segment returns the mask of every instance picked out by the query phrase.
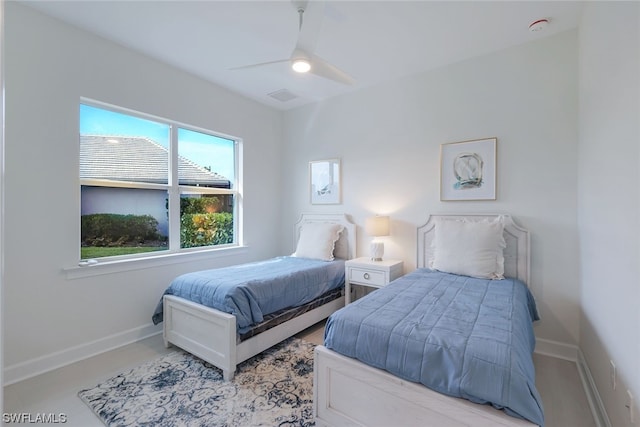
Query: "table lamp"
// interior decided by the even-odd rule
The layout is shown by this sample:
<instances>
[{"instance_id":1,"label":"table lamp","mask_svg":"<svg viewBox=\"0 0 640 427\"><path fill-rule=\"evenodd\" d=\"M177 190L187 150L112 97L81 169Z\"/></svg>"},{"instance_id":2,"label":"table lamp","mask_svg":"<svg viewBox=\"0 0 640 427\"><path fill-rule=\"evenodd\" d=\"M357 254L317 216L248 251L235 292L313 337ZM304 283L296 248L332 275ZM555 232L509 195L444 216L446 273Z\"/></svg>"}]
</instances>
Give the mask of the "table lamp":
<instances>
[{"instance_id":1,"label":"table lamp","mask_svg":"<svg viewBox=\"0 0 640 427\"><path fill-rule=\"evenodd\" d=\"M367 234L373 237L370 247L370 252L371 260L376 261L382 261L382 257L384 253L384 242L375 239L378 237L390 235L389 216L375 216L366 219L365 227Z\"/></svg>"}]
</instances>

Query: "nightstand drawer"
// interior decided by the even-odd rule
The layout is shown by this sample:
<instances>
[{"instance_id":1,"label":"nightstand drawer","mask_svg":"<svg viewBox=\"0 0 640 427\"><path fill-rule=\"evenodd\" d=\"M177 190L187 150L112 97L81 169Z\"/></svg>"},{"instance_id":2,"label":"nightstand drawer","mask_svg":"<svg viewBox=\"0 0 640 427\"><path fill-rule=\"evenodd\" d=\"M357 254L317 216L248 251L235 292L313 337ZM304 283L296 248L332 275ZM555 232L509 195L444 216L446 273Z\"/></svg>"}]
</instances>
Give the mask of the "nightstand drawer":
<instances>
[{"instance_id":1,"label":"nightstand drawer","mask_svg":"<svg viewBox=\"0 0 640 427\"><path fill-rule=\"evenodd\" d=\"M403 271L403 261L390 259L382 261L375 261L365 257L352 259L345 262L345 304L351 303L351 285L356 284L360 286L375 288L380 288L386 286L390 282L401 276Z\"/></svg>"},{"instance_id":2,"label":"nightstand drawer","mask_svg":"<svg viewBox=\"0 0 640 427\"><path fill-rule=\"evenodd\" d=\"M359 283L369 285L380 286L384 286L386 283L385 274L383 272L353 268L349 268L349 281L353 283Z\"/></svg>"}]
</instances>

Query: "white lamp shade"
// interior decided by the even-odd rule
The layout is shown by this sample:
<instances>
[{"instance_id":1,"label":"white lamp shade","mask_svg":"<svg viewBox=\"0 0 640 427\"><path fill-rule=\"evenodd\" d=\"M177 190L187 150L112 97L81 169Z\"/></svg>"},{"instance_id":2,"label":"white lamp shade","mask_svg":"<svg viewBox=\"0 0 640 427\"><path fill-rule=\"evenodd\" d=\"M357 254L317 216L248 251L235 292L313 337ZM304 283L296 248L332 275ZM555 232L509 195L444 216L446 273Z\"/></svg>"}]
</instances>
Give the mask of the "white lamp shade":
<instances>
[{"instance_id":1,"label":"white lamp shade","mask_svg":"<svg viewBox=\"0 0 640 427\"><path fill-rule=\"evenodd\" d=\"M390 232L389 220L389 216L375 216L366 219L365 228L367 233L371 236L377 237L384 236L388 236Z\"/></svg>"}]
</instances>

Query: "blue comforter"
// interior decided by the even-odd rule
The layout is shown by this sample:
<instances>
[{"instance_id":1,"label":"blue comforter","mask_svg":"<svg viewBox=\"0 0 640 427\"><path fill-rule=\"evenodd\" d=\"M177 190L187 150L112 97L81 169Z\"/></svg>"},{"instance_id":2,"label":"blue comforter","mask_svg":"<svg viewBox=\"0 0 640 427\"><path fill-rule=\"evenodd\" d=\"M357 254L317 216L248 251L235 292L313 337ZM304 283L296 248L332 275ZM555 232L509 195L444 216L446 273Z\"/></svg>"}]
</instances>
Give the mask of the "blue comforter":
<instances>
[{"instance_id":1,"label":"blue comforter","mask_svg":"<svg viewBox=\"0 0 640 427\"><path fill-rule=\"evenodd\" d=\"M235 315L238 332L245 333L252 325L263 321L264 316L282 309L302 305L318 297L327 292L344 284L344 260L336 260L330 262L312 259L292 257L278 257L269 260L183 274L174 279L163 295L173 295ZM162 322L162 297L152 317L154 324Z\"/></svg>"},{"instance_id":2,"label":"blue comforter","mask_svg":"<svg viewBox=\"0 0 640 427\"><path fill-rule=\"evenodd\" d=\"M509 414L543 426L544 419L541 399L535 387L535 375L532 356L535 344L532 322L539 319L534 300L524 283L514 279L498 280L477 279L423 269L419 269L335 312L328 320L325 331L325 347L391 373L404 379L420 383L440 393L470 400L477 403L487 403L504 410Z\"/></svg>"}]
</instances>

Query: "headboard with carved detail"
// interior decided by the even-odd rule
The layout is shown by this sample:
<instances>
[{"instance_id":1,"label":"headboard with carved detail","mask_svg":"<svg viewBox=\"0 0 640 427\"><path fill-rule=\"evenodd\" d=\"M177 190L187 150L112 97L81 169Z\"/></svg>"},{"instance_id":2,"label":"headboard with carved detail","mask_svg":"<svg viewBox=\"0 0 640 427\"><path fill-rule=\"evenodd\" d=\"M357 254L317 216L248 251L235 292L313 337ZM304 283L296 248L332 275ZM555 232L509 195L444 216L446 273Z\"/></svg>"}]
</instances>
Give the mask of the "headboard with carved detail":
<instances>
[{"instance_id":1,"label":"headboard with carved detail","mask_svg":"<svg viewBox=\"0 0 640 427\"><path fill-rule=\"evenodd\" d=\"M529 286L530 282L530 240L529 231L515 224L510 215L502 214L437 214L430 216L427 222L422 226L418 228L417 234L417 266L420 268L429 267L429 262L433 257L433 251L432 244L435 234L435 219L438 218L458 220L479 221L490 219L495 219L501 216L504 220L504 235L506 243L506 247L503 252L504 254L504 273L505 277L514 277L519 279Z\"/></svg>"}]
</instances>

